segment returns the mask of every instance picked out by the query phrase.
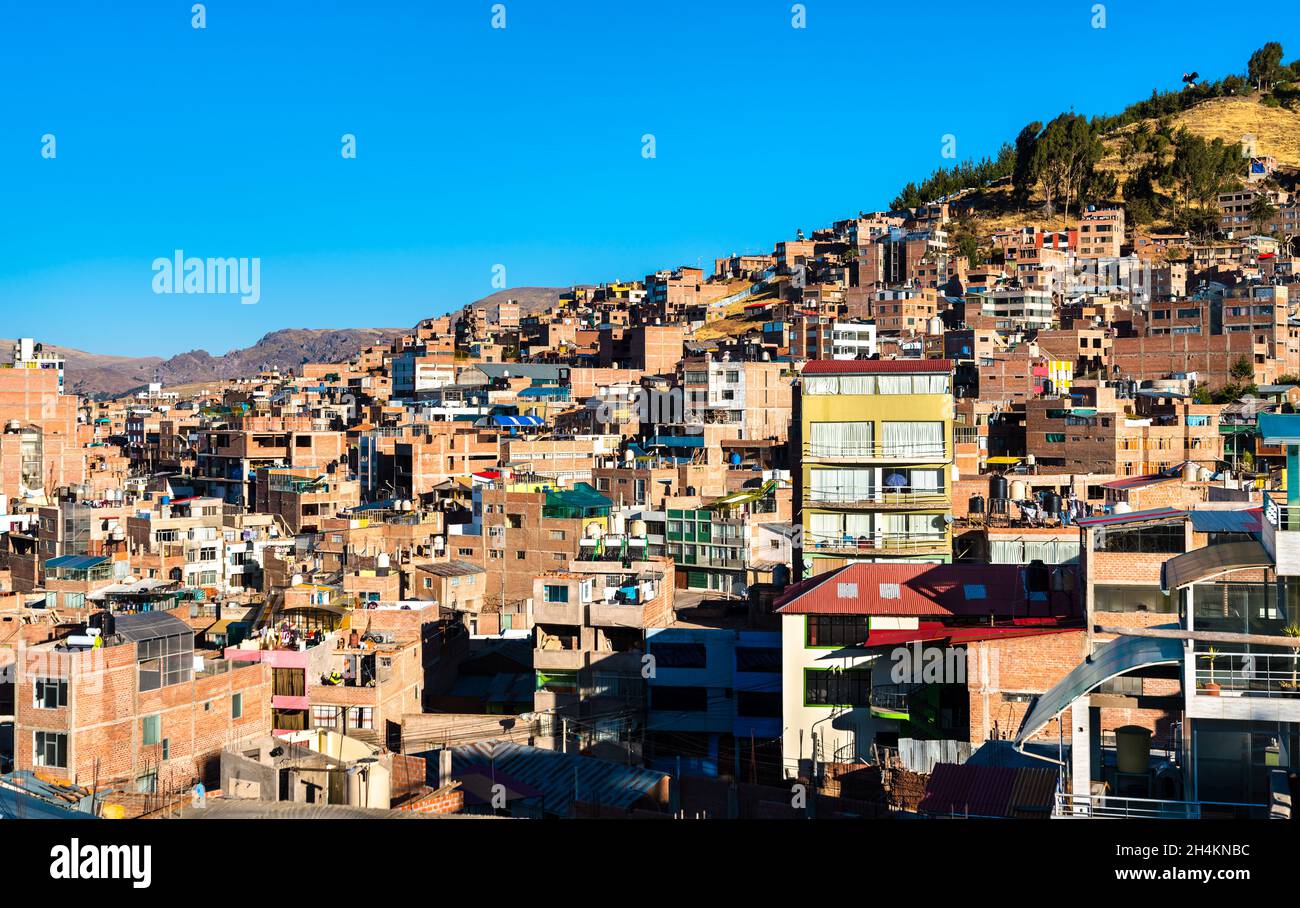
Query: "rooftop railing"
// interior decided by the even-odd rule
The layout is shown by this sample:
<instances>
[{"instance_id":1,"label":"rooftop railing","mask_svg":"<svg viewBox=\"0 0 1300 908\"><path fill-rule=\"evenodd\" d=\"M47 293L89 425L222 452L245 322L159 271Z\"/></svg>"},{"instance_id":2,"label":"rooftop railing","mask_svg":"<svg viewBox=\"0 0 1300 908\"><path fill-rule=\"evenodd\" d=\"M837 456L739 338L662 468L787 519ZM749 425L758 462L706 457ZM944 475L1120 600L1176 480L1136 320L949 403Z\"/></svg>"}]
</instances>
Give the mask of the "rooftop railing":
<instances>
[{"instance_id":1,"label":"rooftop railing","mask_svg":"<svg viewBox=\"0 0 1300 908\"><path fill-rule=\"evenodd\" d=\"M1300 697L1300 653L1216 652L1212 657L1205 651L1195 653L1195 681L1198 692L1203 692L1211 685L1217 685L1220 691L1235 696L1260 697Z\"/></svg>"}]
</instances>

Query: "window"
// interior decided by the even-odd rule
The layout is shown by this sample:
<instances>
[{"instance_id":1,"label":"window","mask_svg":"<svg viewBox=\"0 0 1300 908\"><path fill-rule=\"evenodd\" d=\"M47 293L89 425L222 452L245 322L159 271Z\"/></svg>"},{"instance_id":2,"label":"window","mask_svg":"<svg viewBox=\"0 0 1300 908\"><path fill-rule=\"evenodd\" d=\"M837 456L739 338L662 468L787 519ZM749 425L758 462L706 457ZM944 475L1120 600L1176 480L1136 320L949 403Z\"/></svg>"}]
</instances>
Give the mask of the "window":
<instances>
[{"instance_id":1,"label":"window","mask_svg":"<svg viewBox=\"0 0 1300 908\"><path fill-rule=\"evenodd\" d=\"M68 680L59 678L36 678L34 686L34 707L42 709L55 709L65 707L67 703Z\"/></svg>"},{"instance_id":2,"label":"window","mask_svg":"<svg viewBox=\"0 0 1300 908\"><path fill-rule=\"evenodd\" d=\"M781 694L777 692L736 691L736 707L738 716L747 717L780 717L782 713Z\"/></svg>"},{"instance_id":3,"label":"window","mask_svg":"<svg viewBox=\"0 0 1300 908\"><path fill-rule=\"evenodd\" d=\"M707 667L707 649L703 644L658 642L650 641L649 652L655 660L656 668L693 669L702 669Z\"/></svg>"},{"instance_id":4,"label":"window","mask_svg":"<svg viewBox=\"0 0 1300 908\"><path fill-rule=\"evenodd\" d=\"M285 668L275 667L273 671L273 696L305 696L305 670L301 668Z\"/></svg>"},{"instance_id":5,"label":"window","mask_svg":"<svg viewBox=\"0 0 1300 908\"><path fill-rule=\"evenodd\" d=\"M160 732L161 718L159 714L144 717L141 721L141 738L142 744L147 746L158 744L161 736Z\"/></svg>"},{"instance_id":6,"label":"window","mask_svg":"<svg viewBox=\"0 0 1300 908\"><path fill-rule=\"evenodd\" d=\"M352 729L373 729L373 707L352 707L348 709L347 718L348 727Z\"/></svg>"},{"instance_id":7,"label":"window","mask_svg":"<svg viewBox=\"0 0 1300 908\"><path fill-rule=\"evenodd\" d=\"M137 643L138 682L140 691L148 691L190 680L193 672L193 634L185 634L144 640Z\"/></svg>"},{"instance_id":8,"label":"window","mask_svg":"<svg viewBox=\"0 0 1300 908\"><path fill-rule=\"evenodd\" d=\"M569 589L567 585L546 585L544 588L544 601L550 603L568 603L569 599Z\"/></svg>"},{"instance_id":9,"label":"window","mask_svg":"<svg viewBox=\"0 0 1300 908\"><path fill-rule=\"evenodd\" d=\"M736 672L756 672L777 673L781 672L781 650L776 647L739 647L735 650L736 660Z\"/></svg>"},{"instance_id":10,"label":"window","mask_svg":"<svg viewBox=\"0 0 1300 908\"><path fill-rule=\"evenodd\" d=\"M319 705L312 705L312 716L313 726L319 728L337 728L342 714L342 707Z\"/></svg>"},{"instance_id":11,"label":"window","mask_svg":"<svg viewBox=\"0 0 1300 908\"><path fill-rule=\"evenodd\" d=\"M882 432L882 438L885 456L900 456L904 457L935 456L941 457L945 454L943 422L903 422L884 422Z\"/></svg>"},{"instance_id":12,"label":"window","mask_svg":"<svg viewBox=\"0 0 1300 908\"><path fill-rule=\"evenodd\" d=\"M822 705L856 707L870 705L871 669L850 669L841 671L820 669L804 669L805 689L804 706L818 706Z\"/></svg>"},{"instance_id":13,"label":"window","mask_svg":"<svg viewBox=\"0 0 1300 908\"><path fill-rule=\"evenodd\" d=\"M232 719L238 719L242 717L242 693L233 693L231 703L231 715Z\"/></svg>"},{"instance_id":14,"label":"window","mask_svg":"<svg viewBox=\"0 0 1300 908\"><path fill-rule=\"evenodd\" d=\"M870 452L873 446L873 424L867 420L859 422L813 422L810 427L810 444L813 454L832 455L839 453L850 454Z\"/></svg>"},{"instance_id":15,"label":"window","mask_svg":"<svg viewBox=\"0 0 1300 908\"><path fill-rule=\"evenodd\" d=\"M36 731L34 735L34 764L39 767L67 768L67 733Z\"/></svg>"},{"instance_id":16,"label":"window","mask_svg":"<svg viewBox=\"0 0 1300 908\"><path fill-rule=\"evenodd\" d=\"M701 687L656 686L651 688L650 705L651 710L662 710L682 712L703 712L708 710L708 689Z\"/></svg>"},{"instance_id":17,"label":"window","mask_svg":"<svg viewBox=\"0 0 1300 908\"><path fill-rule=\"evenodd\" d=\"M862 646L867 638L869 627L869 617L865 615L808 615L806 623L806 647Z\"/></svg>"}]
</instances>

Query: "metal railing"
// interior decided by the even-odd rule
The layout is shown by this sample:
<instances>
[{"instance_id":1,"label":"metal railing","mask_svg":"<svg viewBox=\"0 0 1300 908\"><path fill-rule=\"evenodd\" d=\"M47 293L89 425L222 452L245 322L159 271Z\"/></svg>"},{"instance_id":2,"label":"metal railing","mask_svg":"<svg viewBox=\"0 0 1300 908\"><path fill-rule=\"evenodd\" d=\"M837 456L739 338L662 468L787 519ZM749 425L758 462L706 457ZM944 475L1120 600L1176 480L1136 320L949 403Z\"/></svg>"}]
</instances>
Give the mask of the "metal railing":
<instances>
[{"instance_id":1,"label":"metal railing","mask_svg":"<svg viewBox=\"0 0 1300 908\"><path fill-rule=\"evenodd\" d=\"M1196 661L1195 678L1197 691L1203 693L1210 684L1216 684L1221 692L1229 692L1237 696L1264 697L1300 697L1300 653L1272 653L1216 652L1212 659L1207 652L1198 652L1193 655Z\"/></svg>"},{"instance_id":2,"label":"metal railing","mask_svg":"<svg viewBox=\"0 0 1300 908\"><path fill-rule=\"evenodd\" d=\"M827 459L894 460L909 460L930 459L937 462L948 460L950 452L946 443L891 443L875 442L815 443L810 441L803 444L803 452L806 457Z\"/></svg>"},{"instance_id":3,"label":"metal railing","mask_svg":"<svg viewBox=\"0 0 1300 908\"><path fill-rule=\"evenodd\" d=\"M859 537L806 534L805 539L809 550L817 552L851 552L923 550L946 547L950 544L945 534L933 534L927 535L896 533Z\"/></svg>"},{"instance_id":4,"label":"metal railing","mask_svg":"<svg viewBox=\"0 0 1300 908\"><path fill-rule=\"evenodd\" d=\"M845 506L912 506L916 507L945 506L949 503L948 494L942 489L909 487L883 487L865 490L847 489L810 489L808 496L809 503Z\"/></svg>"},{"instance_id":5,"label":"metal railing","mask_svg":"<svg viewBox=\"0 0 1300 908\"><path fill-rule=\"evenodd\" d=\"M1057 790L1053 818L1096 819L1157 819L1190 820L1206 818L1262 818L1267 816L1268 805L1230 802L1163 800L1102 795L1074 795Z\"/></svg>"},{"instance_id":6,"label":"metal railing","mask_svg":"<svg viewBox=\"0 0 1300 908\"><path fill-rule=\"evenodd\" d=\"M1283 532L1293 532L1300 531L1300 507L1291 506L1265 492L1263 514L1266 523Z\"/></svg>"}]
</instances>

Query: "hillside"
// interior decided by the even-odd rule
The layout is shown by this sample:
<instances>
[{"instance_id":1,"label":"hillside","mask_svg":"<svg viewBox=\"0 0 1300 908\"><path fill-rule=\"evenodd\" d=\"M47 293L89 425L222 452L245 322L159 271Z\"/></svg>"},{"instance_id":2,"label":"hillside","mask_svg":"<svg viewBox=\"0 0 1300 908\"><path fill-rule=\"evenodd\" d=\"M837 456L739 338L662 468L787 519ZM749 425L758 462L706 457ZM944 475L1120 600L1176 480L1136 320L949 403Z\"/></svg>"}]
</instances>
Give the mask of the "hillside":
<instances>
[{"instance_id":1,"label":"hillside","mask_svg":"<svg viewBox=\"0 0 1300 908\"><path fill-rule=\"evenodd\" d=\"M44 344L46 349L60 353L65 359L65 383L68 391L87 396L118 396L160 379L166 387L254 374L264 367L296 370L304 361L329 362L348 359L363 346L386 341L401 333L401 329L357 329L287 329L269 333L252 346L214 356L204 349L188 351L165 359L159 356L126 357L98 354L51 344ZM14 341L0 339L0 348L9 349Z\"/></svg>"}]
</instances>

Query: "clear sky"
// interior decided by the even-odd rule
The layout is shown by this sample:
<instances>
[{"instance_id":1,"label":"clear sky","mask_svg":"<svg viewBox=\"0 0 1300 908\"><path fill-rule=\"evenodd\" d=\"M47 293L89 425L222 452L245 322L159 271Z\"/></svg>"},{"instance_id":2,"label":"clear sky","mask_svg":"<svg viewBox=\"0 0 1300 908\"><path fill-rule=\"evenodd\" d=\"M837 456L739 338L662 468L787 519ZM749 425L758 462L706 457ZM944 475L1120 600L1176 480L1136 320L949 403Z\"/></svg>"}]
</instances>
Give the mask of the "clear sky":
<instances>
[{"instance_id":1,"label":"clear sky","mask_svg":"<svg viewBox=\"0 0 1300 908\"><path fill-rule=\"evenodd\" d=\"M954 135L959 158L992 154L1027 122L1071 109L1088 114L1113 113L1194 69L1207 78L1243 71L1249 54L1268 39L1284 43L1287 61L1300 54L1300 18L1265 3L1246 15L1224 3L1107 2L1105 29L1092 28L1093 1L1067 0L1022 4L806 0L806 28L794 29L789 0L506 0L506 29L493 29L491 1L209 0L204 30L191 27L191 0L0 0L0 337L27 336L102 353L167 355L200 347L217 354L286 327L405 327L490 293L493 265L504 264L508 287L642 277L653 270L736 252L769 250L774 241L889 202L902 184L940 167L942 136ZM178 249L195 256L260 258L261 299L249 306L230 295L155 295L151 262ZM345 132L356 136L356 159L340 155ZM654 134L656 157L642 157L642 135ZM55 136L55 158L41 157L46 134Z\"/></svg>"}]
</instances>

